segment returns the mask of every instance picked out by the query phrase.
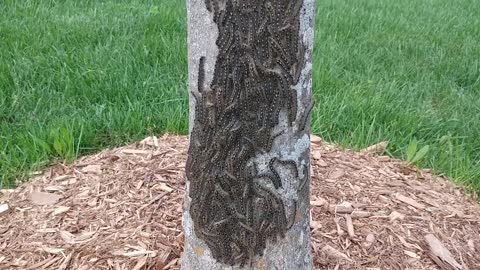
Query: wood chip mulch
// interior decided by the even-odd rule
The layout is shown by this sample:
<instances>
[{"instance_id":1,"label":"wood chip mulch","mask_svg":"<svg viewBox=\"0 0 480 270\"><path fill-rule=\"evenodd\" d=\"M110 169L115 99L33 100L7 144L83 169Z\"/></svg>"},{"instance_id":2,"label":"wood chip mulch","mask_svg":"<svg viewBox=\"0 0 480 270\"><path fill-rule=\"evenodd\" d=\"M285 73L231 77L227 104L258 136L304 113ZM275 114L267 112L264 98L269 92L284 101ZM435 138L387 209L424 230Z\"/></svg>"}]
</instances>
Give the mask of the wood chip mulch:
<instances>
[{"instance_id":1,"label":"wood chip mulch","mask_svg":"<svg viewBox=\"0 0 480 270\"><path fill-rule=\"evenodd\" d=\"M2 190L0 196L0 269L135 269L178 269L184 239L181 225L182 205L184 193L184 166L187 148L187 137L166 135L159 138L149 137L138 143L83 157L70 166L60 164L53 166L33 177L31 181L13 190ZM311 230L315 269L480 269L480 206L460 189L443 177L437 177L425 170L417 170L401 161L371 154L341 150L324 142L316 136L312 136L312 171L311 199L312 211Z\"/></svg>"}]
</instances>

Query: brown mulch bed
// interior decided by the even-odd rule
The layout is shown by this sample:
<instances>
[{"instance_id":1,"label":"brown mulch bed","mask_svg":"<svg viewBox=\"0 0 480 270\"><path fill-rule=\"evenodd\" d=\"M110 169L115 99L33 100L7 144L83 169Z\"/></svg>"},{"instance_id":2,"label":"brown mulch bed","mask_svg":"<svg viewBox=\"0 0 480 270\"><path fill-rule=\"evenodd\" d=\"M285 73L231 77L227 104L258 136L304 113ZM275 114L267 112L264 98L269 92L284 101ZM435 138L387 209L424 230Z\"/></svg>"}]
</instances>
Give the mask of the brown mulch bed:
<instances>
[{"instance_id":1,"label":"brown mulch bed","mask_svg":"<svg viewBox=\"0 0 480 270\"><path fill-rule=\"evenodd\" d=\"M80 158L72 166L56 165L35 176L32 181L0 195L0 269L178 269L183 242L181 218L184 189L184 168L187 146L187 137L167 135L160 138L150 137L138 143ZM317 137L312 137L312 163L313 167L311 191L312 215L312 246L315 269L480 269L480 206L460 189L442 177L437 177L425 170L417 170L400 161L381 156L376 157L371 154L340 150L323 142Z\"/></svg>"}]
</instances>

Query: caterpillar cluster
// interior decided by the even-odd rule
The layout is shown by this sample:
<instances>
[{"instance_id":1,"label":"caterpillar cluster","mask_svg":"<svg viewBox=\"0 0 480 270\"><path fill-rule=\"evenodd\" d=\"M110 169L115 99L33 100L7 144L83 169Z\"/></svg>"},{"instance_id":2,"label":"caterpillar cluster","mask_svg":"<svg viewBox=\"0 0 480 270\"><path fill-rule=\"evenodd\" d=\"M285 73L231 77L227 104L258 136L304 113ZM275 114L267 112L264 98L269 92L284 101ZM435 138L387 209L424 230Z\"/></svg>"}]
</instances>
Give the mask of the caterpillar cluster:
<instances>
[{"instance_id":1,"label":"caterpillar cluster","mask_svg":"<svg viewBox=\"0 0 480 270\"><path fill-rule=\"evenodd\" d=\"M257 154L269 152L277 135L272 134L278 124L280 111L286 111L289 127L297 121L297 91L291 87L298 83L304 63L305 51L300 32L300 13L304 0L205 0L206 6L218 28L218 37L216 41L218 51L213 78L210 85L205 85L205 57L200 57L197 93L192 93L196 101L195 118L190 136L190 146L186 169L190 188L189 195L191 199L190 212L194 225L194 233L207 244L215 259L230 265L244 265L257 255L262 255L268 240L275 242L279 237L283 237L295 221L296 202L292 203L294 208L287 217L286 205L277 191L283 187L281 178L277 170L281 165L292 171L293 177L299 177L296 161L272 158L268 164L268 173L259 173L252 160ZM305 124L299 123L300 128L304 128ZM300 179L302 189L305 182Z\"/></svg>"}]
</instances>

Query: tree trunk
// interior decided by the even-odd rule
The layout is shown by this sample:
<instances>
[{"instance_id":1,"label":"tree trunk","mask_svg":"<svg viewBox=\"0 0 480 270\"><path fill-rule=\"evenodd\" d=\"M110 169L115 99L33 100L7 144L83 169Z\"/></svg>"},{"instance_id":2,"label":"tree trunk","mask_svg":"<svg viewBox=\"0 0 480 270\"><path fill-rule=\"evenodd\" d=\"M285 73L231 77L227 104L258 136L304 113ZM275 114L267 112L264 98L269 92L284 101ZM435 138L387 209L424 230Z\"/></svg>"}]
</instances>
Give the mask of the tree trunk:
<instances>
[{"instance_id":1,"label":"tree trunk","mask_svg":"<svg viewBox=\"0 0 480 270\"><path fill-rule=\"evenodd\" d=\"M190 116L189 152L186 167L187 184L183 217L185 244L182 260L182 269L251 269L312 269L309 222L310 164L310 114L313 108L311 70L315 0L188 0L188 25Z\"/></svg>"}]
</instances>

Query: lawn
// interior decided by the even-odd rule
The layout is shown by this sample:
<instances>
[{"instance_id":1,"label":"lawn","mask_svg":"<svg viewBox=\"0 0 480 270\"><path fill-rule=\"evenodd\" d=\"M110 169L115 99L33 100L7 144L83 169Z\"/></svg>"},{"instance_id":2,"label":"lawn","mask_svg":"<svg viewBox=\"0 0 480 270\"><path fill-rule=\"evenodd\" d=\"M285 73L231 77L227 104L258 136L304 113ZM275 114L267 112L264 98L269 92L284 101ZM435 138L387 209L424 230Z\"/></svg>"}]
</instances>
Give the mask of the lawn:
<instances>
[{"instance_id":1,"label":"lawn","mask_svg":"<svg viewBox=\"0 0 480 270\"><path fill-rule=\"evenodd\" d=\"M25 179L31 171L38 170L56 160L73 160L79 155L141 139L147 135L171 132L187 134L187 58L185 1L171 0L143 1L108 0L100 1L27 1L4 0L0 2L0 186L13 186L16 179ZM414 152L406 150L417 140L419 149L429 146L425 156L417 164L447 175L468 187L480 190L480 7L476 0L427 0L423 1L405 0L334 0L318 2L313 76L315 97L317 101L312 123L313 132L342 146L359 149L381 141L389 141L388 154L406 159Z\"/></svg>"}]
</instances>

